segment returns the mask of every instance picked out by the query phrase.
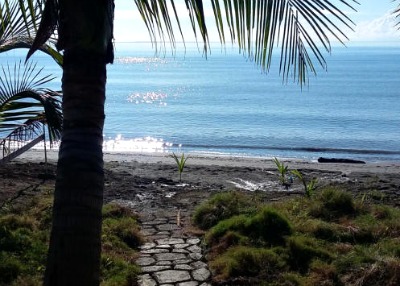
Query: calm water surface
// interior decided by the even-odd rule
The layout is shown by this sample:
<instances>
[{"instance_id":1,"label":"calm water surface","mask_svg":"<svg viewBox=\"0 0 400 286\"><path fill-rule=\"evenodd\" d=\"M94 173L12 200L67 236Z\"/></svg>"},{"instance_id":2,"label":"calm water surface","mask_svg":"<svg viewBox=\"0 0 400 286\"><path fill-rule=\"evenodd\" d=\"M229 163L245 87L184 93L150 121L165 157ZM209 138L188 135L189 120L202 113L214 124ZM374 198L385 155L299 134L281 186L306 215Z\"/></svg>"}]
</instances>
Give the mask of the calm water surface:
<instances>
[{"instance_id":1,"label":"calm water surface","mask_svg":"<svg viewBox=\"0 0 400 286\"><path fill-rule=\"evenodd\" d=\"M278 71L277 60L268 74L262 73L259 67L244 58L235 50L214 48L206 60L196 49L188 48L185 53L180 48L174 57L169 53L156 58L153 50L140 46L117 44L115 64L108 66L108 77L106 111L107 118L104 131L105 149L111 151L154 151L167 152L178 151L211 154L272 157L276 156L315 159L320 156L361 159L371 161L400 161L400 83L398 72L400 65L400 48L378 47L355 47L334 49L332 56L328 56L328 73L320 70L316 78L311 76L309 85L301 90L299 86L291 82L283 83ZM37 55L34 60L45 67L45 72L61 76L61 70L45 56ZM15 52L0 56L0 64L11 63L20 56L21 52ZM59 79L51 82L50 87L60 89Z\"/></svg>"}]
</instances>

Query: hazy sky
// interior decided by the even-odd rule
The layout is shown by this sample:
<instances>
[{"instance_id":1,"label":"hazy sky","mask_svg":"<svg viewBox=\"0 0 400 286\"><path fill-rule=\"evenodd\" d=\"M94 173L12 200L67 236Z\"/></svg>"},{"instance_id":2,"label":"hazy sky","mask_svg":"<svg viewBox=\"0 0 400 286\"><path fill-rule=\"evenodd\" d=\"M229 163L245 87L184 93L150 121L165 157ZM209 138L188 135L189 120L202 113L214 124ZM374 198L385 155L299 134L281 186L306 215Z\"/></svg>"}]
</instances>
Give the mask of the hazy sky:
<instances>
[{"instance_id":1,"label":"hazy sky","mask_svg":"<svg viewBox=\"0 0 400 286\"><path fill-rule=\"evenodd\" d=\"M391 13L400 1L393 3L392 0L358 0L361 5L355 5L357 13L348 8L344 8L346 13L356 24L355 31L346 31L346 35L350 38L350 43L361 42L368 42L372 44L383 44L395 41L400 41L400 32L394 28L394 18ZM115 38L116 42L150 41L147 30L137 11L133 0L116 0L115 23ZM185 5L183 0L175 0L179 15L183 18L181 23L183 27L186 42L194 40L188 18ZM218 41L217 31L213 27L214 19L209 1L205 0L206 5L205 10L207 23L210 27L209 31L211 41ZM175 34L178 38L179 33ZM335 3L340 3L336 0Z\"/></svg>"}]
</instances>

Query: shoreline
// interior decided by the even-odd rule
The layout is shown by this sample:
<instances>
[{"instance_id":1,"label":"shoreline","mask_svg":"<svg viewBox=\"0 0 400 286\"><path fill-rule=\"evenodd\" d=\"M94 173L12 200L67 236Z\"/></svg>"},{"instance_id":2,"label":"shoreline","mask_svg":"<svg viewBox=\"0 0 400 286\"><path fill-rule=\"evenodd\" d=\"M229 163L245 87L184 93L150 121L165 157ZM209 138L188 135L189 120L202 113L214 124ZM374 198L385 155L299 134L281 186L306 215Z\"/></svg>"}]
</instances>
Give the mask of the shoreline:
<instances>
[{"instance_id":1,"label":"shoreline","mask_svg":"<svg viewBox=\"0 0 400 286\"><path fill-rule=\"evenodd\" d=\"M104 201L109 202L114 200L126 203L141 211L149 210L156 207L162 209L166 199L183 199L182 204L188 204L192 207L200 203L207 197L214 193L223 191L238 190L249 192L259 192L269 200L273 201L304 193L304 187L300 181L295 179L289 188L280 183L278 170L272 158L214 157L189 155L180 181L176 164L170 154L160 153L104 153L104 170L105 178ZM339 163L321 163L303 160L285 158L280 160L291 170L298 169L308 181L315 178L319 189L330 186L348 191L356 197L362 197L395 206L400 208L400 164L387 162L359 164ZM48 151L48 165L44 164L44 150L30 150L0 168L0 176L3 188L0 192L0 202L15 195L20 190L29 189L33 186L43 184L43 174L50 175L51 179L46 180L47 189L53 189L56 177L57 150Z\"/></svg>"},{"instance_id":2,"label":"shoreline","mask_svg":"<svg viewBox=\"0 0 400 286\"><path fill-rule=\"evenodd\" d=\"M310 160L294 158L277 158L292 169L312 169L328 171L339 171L345 174L355 172L382 173L396 173L400 174L400 162L393 161L367 162L364 164L340 163L320 163L315 160ZM196 166L244 167L248 167L265 169L272 169L276 168L273 158L265 157L251 157L223 155L217 155L215 156L206 154L202 155L188 152L184 154L189 157L186 164ZM116 152L105 151L103 157L105 163L116 162L127 163L132 162L148 164L156 164L177 165L171 155L173 153L122 152L114 151ZM45 162L45 157L43 150L31 149L13 160L13 162ZM49 163L56 163L58 158L58 150L54 149L52 150L47 150L47 158Z\"/></svg>"}]
</instances>

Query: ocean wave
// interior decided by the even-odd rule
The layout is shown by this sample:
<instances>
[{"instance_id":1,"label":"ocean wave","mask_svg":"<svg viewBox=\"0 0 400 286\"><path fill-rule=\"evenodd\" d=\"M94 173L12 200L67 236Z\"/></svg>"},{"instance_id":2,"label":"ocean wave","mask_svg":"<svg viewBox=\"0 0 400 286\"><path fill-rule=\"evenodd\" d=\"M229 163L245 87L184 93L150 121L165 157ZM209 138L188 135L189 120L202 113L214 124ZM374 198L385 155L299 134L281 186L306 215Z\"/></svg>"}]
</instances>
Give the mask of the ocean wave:
<instances>
[{"instance_id":1,"label":"ocean wave","mask_svg":"<svg viewBox=\"0 0 400 286\"><path fill-rule=\"evenodd\" d=\"M400 151L380 150L365 149L343 148L317 147L306 147L274 146L260 146L238 145L218 145L188 144L182 144L183 146L188 148L211 149L222 149L229 150L233 149L252 150L269 150L288 151L292 151L314 153L331 153L354 154L359 154L382 155L400 155Z\"/></svg>"}]
</instances>

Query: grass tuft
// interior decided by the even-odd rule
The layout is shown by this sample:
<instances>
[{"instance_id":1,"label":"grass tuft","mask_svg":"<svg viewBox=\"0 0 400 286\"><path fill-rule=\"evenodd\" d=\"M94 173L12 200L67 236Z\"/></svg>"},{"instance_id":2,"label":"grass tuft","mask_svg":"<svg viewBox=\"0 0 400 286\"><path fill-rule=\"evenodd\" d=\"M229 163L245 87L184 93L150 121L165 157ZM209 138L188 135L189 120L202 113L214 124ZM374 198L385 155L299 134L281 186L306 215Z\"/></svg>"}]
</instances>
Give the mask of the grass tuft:
<instances>
[{"instance_id":1,"label":"grass tuft","mask_svg":"<svg viewBox=\"0 0 400 286\"><path fill-rule=\"evenodd\" d=\"M214 226L220 221L226 219L239 214L250 214L255 212L257 208L257 202L256 202L248 196L245 195L239 192L224 192L215 195L209 200L200 205L194 212L193 219L196 225L202 229L205 230L209 229Z\"/></svg>"},{"instance_id":2,"label":"grass tuft","mask_svg":"<svg viewBox=\"0 0 400 286\"><path fill-rule=\"evenodd\" d=\"M329 188L322 191L317 197L314 205L310 210L310 214L315 217L330 221L346 216L351 216L355 214L355 205L352 197L349 193L331 188Z\"/></svg>"},{"instance_id":3,"label":"grass tuft","mask_svg":"<svg viewBox=\"0 0 400 286\"><path fill-rule=\"evenodd\" d=\"M217 257L211 264L211 266L216 276L216 280L225 280L230 277L236 277L245 276L252 277L257 276L265 281L273 281L273 278L276 274L285 269L285 263L278 254L274 253L272 250L263 248L256 248L244 246L238 246L229 249L222 255Z\"/></svg>"}]
</instances>

